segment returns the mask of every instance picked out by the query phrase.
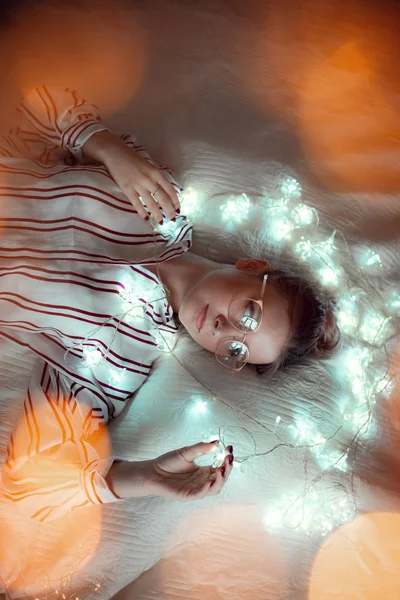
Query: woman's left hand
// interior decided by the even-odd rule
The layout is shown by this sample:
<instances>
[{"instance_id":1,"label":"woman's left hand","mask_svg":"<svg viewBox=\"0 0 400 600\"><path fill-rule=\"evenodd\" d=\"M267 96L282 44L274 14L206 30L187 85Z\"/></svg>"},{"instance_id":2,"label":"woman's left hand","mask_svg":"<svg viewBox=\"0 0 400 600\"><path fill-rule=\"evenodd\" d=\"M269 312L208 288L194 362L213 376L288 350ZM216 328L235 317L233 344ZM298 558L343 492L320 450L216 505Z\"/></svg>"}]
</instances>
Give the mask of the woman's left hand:
<instances>
[{"instance_id":1,"label":"woman's left hand","mask_svg":"<svg viewBox=\"0 0 400 600\"><path fill-rule=\"evenodd\" d=\"M218 494L228 479L231 472L234 458L232 452L233 448L229 446L230 453L225 457L223 465L217 469L211 466L198 466L194 460L217 449L217 443L199 443L194 445L178 449L163 455L152 461L152 470L151 483L152 493L184 502L191 501Z\"/></svg>"}]
</instances>

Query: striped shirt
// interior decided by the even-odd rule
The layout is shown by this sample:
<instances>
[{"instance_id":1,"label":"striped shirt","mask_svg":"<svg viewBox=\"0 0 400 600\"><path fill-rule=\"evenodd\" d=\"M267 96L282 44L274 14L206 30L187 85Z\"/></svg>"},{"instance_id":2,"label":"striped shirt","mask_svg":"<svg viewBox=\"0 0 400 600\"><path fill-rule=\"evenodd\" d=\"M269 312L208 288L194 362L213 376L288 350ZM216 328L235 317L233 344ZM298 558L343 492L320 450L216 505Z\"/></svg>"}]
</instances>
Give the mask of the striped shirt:
<instances>
[{"instance_id":1,"label":"striped shirt","mask_svg":"<svg viewBox=\"0 0 400 600\"><path fill-rule=\"evenodd\" d=\"M103 166L83 164L81 147L94 133L104 130L96 107L79 98L75 91L53 92L44 87L35 89L19 109L21 121L15 130L0 137L0 266L0 336L32 350L38 358L17 426L11 437L0 481L0 490L6 498L32 517L45 521L57 518L81 506L117 501L105 478L112 464L105 424L121 412L126 402L145 380L153 362L160 354L160 340L174 337L177 327L159 280L144 266L175 258L191 247L192 227L184 218L179 217L173 234L154 233L149 223L142 220ZM122 136L125 142L150 161L144 149L127 136ZM176 185L169 171L162 168L172 183Z\"/></svg>"}]
</instances>

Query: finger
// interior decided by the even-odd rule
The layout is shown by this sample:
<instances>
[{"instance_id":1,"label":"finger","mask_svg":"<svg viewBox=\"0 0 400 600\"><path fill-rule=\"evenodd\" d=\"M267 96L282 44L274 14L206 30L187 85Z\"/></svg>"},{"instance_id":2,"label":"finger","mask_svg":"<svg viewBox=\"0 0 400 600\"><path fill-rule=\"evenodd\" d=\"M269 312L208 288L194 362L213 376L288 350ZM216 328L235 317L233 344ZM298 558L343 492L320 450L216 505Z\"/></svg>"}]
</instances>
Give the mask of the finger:
<instances>
[{"instance_id":1,"label":"finger","mask_svg":"<svg viewBox=\"0 0 400 600\"><path fill-rule=\"evenodd\" d=\"M172 204L174 211L180 210L180 204L177 192L171 182L159 171L155 179L160 186L161 186L168 196Z\"/></svg>"},{"instance_id":2,"label":"finger","mask_svg":"<svg viewBox=\"0 0 400 600\"><path fill-rule=\"evenodd\" d=\"M140 189L139 194L142 198L143 201L146 205L148 210L159 224L163 221L163 216L161 211L158 205L147 189Z\"/></svg>"},{"instance_id":3,"label":"finger","mask_svg":"<svg viewBox=\"0 0 400 600\"><path fill-rule=\"evenodd\" d=\"M164 189L160 186L156 189L152 196L163 210L168 219L172 220L176 218L175 209L169 196Z\"/></svg>"},{"instance_id":4,"label":"finger","mask_svg":"<svg viewBox=\"0 0 400 600\"><path fill-rule=\"evenodd\" d=\"M139 195L133 190L129 190L128 192L124 192L127 197L141 218L145 220L149 220L149 216L139 197Z\"/></svg>"},{"instance_id":5,"label":"finger","mask_svg":"<svg viewBox=\"0 0 400 600\"><path fill-rule=\"evenodd\" d=\"M211 495L210 490L215 486L215 480L210 479L206 480L202 487L199 489L190 490L186 496L185 501L194 501L199 500Z\"/></svg>"},{"instance_id":6,"label":"finger","mask_svg":"<svg viewBox=\"0 0 400 600\"><path fill-rule=\"evenodd\" d=\"M188 446L181 449L181 453L184 458L189 462L193 461L197 458L201 456L209 453L216 450L218 448L219 440L214 441L209 443L203 442L198 443L191 446Z\"/></svg>"},{"instance_id":7,"label":"finger","mask_svg":"<svg viewBox=\"0 0 400 600\"><path fill-rule=\"evenodd\" d=\"M226 482L227 481L231 472L233 468L233 461L234 459L233 454L228 454L225 458L222 466L225 468L225 474L224 478Z\"/></svg>"},{"instance_id":8,"label":"finger","mask_svg":"<svg viewBox=\"0 0 400 600\"><path fill-rule=\"evenodd\" d=\"M225 482L226 472L226 468L223 464L223 466L217 469L215 476L215 480L213 484L210 487L207 495L210 496L219 494Z\"/></svg>"}]
</instances>

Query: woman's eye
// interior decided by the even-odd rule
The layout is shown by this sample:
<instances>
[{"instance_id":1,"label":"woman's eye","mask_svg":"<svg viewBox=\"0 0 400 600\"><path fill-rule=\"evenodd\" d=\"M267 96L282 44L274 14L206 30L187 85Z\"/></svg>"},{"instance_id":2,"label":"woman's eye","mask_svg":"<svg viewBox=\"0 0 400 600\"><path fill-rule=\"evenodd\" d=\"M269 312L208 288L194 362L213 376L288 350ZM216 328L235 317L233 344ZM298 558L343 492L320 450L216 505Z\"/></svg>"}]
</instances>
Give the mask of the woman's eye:
<instances>
[{"instance_id":1,"label":"woman's eye","mask_svg":"<svg viewBox=\"0 0 400 600\"><path fill-rule=\"evenodd\" d=\"M246 307L243 312L242 316L241 321L242 326L246 327L248 330L253 331L257 328L257 320L255 316L255 309L253 301L246 306Z\"/></svg>"}]
</instances>

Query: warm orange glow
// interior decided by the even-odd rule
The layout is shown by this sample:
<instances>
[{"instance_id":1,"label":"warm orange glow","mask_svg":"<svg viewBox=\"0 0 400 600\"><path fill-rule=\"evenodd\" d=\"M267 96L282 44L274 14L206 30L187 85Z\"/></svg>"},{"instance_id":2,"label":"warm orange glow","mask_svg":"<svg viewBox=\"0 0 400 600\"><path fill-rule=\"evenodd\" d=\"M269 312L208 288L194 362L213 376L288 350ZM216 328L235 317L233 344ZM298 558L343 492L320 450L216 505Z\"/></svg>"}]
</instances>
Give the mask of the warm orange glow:
<instances>
[{"instance_id":1,"label":"warm orange glow","mask_svg":"<svg viewBox=\"0 0 400 600\"><path fill-rule=\"evenodd\" d=\"M233 589L235 597L245 600L272 597L277 600L285 597L286 581L286 563L284 551L277 538L266 532L262 526L262 515L257 507L225 504L220 502L211 506L197 510L172 533L170 546L159 564L163 593L166 598L176 599L175 592L171 594L170 582L178 582L181 590L190 590L190 597L211 600L231 599Z\"/></svg>"},{"instance_id":2,"label":"warm orange glow","mask_svg":"<svg viewBox=\"0 0 400 600\"><path fill-rule=\"evenodd\" d=\"M80 97L85 97L99 106L102 114L106 115L123 109L135 95L141 83L145 68L146 50L145 35L131 7L129 11L107 0L101 0L94 5L91 1L74 7L64 3L58 7L53 3L46 6L46 1L22 10L12 24L8 34L12 41L14 60L12 66L12 71L23 96L33 87L44 84L51 88L72 88L78 90Z\"/></svg>"},{"instance_id":3,"label":"warm orange glow","mask_svg":"<svg viewBox=\"0 0 400 600\"><path fill-rule=\"evenodd\" d=\"M400 565L400 514L372 513L358 517L354 522L345 525L335 532L324 544L318 554L313 567L309 591L309 600L324 600L329 597L344 600L397 600L400 596L400 581L399 577Z\"/></svg>"},{"instance_id":4,"label":"warm orange glow","mask_svg":"<svg viewBox=\"0 0 400 600\"><path fill-rule=\"evenodd\" d=\"M251 87L250 94L264 113L285 123L289 135L301 143L300 153L304 155L313 174L328 188L339 191L383 191L398 190L400 183L399 160L400 113L395 101L397 80L394 65L393 41L396 35L396 14L388 10L383 11L379 5L367 6L360 0L339 1L332 5L314 0L307 0L296 6L273 2L266 11L264 35L257 42L257 53L260 57L250 69L243 69L243 75Z\"/></svg>"},{"instance_id":5,"label":"warm orange glow","mask_svg":"<svg viewBox=\"0 0 400 600\"><path fill-rule=\"evenodd\" d=\"M33 584L35 595L44 596L48 591L43 587L50 576L52 580L50 587L54 590L71 584L69 573L79 573L91 559L100 541L102 506L89 504L51 522L39 523L26 515L39 511L48 506L54 506L54 497L40 494L41 489L48 485L55 486L73 482L79 490L79 479L82 468L82 458L76 444L68 441L63 444L52 446L49 442L49 449L34 455L21 466L10 471L10 480L17 483L17 487L8 487L6 491L10 491L15 501L0 501L0 539L8 542L0 544L0 576L7 582L9 590L25 592L27 584ZM98 458L108 458L110 454L110 442L107 428L103 427L88 437L84 432L84 422L78 411L68 411L66 423L74 423L74 434L76 439L85 438L88 445L95 449ZM34 409L30 415L30 422L34 418L40 429L41 439L50 441L57 423L51 416L48 405L33 403ZM21 456L27 445L26 427L22 418L13 435L15 456ZM52 545L41 547L45 543L47 528ZM71 495L70 491L61 492L62 500L67 499ZM38 549L35 549L36 539L38 530L41 542ZM33 437L35 443L38 438ZM3 469L7 472L8 466Z\"/></svg>"},{"instance_id":6,"label":"warm orange glow","mask_svg":"<svg viewBox=\"0 0 400 600\"><path fill-rule=\"evenodd\" d=\"M390 416L390 422L394 428L398 437L400 437L400 366L400 338L397 349L393 354L390 359L389 375L394 383L394 388L390 396L390 400L387 404L388 411Z\"/></svg>"}]
</instances>

